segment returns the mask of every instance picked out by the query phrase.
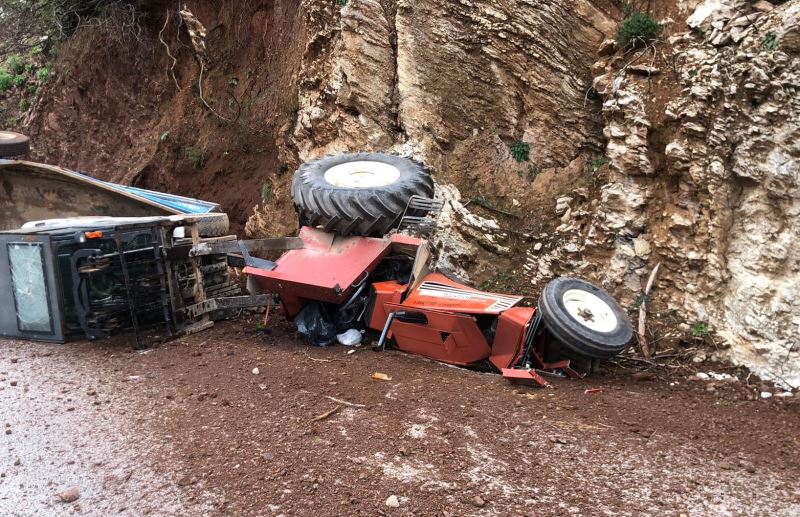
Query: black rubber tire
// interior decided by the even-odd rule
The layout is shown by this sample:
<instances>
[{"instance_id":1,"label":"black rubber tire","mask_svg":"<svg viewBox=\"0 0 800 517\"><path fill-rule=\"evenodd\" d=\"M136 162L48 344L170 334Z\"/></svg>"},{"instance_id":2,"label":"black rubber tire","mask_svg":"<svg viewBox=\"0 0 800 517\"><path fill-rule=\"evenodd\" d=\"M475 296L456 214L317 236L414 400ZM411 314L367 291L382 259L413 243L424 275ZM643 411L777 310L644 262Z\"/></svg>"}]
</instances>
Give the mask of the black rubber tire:
<instances>
[{"instance_id":1,"label":"black rubber tire","mask_svg":"<svg viewBox=\"0 0 800 517\"><path fill-rule=\"evenodd\" d=\"M0 131L0 158L22 156L28 153L30 149L30 139L26 136L18 133L5 131Z\"/></svg>"},{"instance_id":2,"label":"black rubber tire","mask_svg":"<svg viewBox=\"0 0 800 517\"><path fill-rule=\"evenodd\" d=\"M326 231L341 235L382 236L397 227L410 198L415 195L432 198L434 193L433 181L428 171L420 164L407 158L379 153L357 153L330 156L304 164L294 174L292 185L292 196L302 225L322 228ZM325 178L326 171L335 166L353 161L374 161L392 165L400 171L400 177L394 182L385 186L364 188L340 187L327 182Z\"/></svg>"},{"instance_id":3,"label":"black rubber tire","mask_svg":"<svg viewBox=\"0 0 800 517\"><path fill-rule=\"evenodd\" d=\"M197 219L198 230L200 237L217 237L229 235L229 219L226 213L209 213L207 214L194 214L191 216Z\"/></svg>"},{"instance_id":4,"label":"black rubber tire","mask_svg":"<svg viewBox=\"0 0 800 517\"><path fill-rule=\"evenodd\" d=\"M615 356L627 348L633 336L633 327L627 314L606 291L582 280L566 277L560 277L547 284L539 299L538 308L542 315L546 327L550 334L568 350L581 356L600 359L605 359ZM617 321L616 327L609 332L601 332L590 328L581 323L570 314L564 306L563 297L566 292L573 289L586 291L598 297L610 307Z\"/></svg>"}]
</instances>

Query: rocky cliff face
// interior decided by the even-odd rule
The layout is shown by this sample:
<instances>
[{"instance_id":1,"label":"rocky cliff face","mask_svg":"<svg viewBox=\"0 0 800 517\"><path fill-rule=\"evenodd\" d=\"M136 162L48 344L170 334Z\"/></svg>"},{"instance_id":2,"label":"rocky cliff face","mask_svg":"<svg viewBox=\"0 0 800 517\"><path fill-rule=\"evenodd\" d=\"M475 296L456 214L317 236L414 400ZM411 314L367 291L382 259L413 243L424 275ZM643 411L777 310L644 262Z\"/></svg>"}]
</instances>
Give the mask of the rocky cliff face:
<instances>
[{"instance_id":1,"label":"rocky cliff face","mask_svg":"<svg viewBox=\"0 0 800 517\"><path fill-rule=\"evenodd\" d=\"M800 303L795 296L800 288L800 250L797 243L800 176L800 63L797 44L800 3L791 1L776 7L764 2L721 1L704 1L688 19L689 31L676 33L668 40L678 88L666 100L656 136L650 108L659 101L649 98L650 74L665 72L608 60L596 84L606 100L603 108L612 178L603 189L603 212L606 218L596 226L613 241L614 255L621 258L609 272L605 280L631 288L642 285L645 259L662 261L661 297L669 308L714 328L723 355L762 374L795 386L800 385ZM645 239L648 254L641 256L635 245ZM655 49L642 51L644 58ZM647 60L634 58L634 64Z\"/></svg>"},{"instance_id":2,"label":"rocky cliff face","mask_svg":"<svg viewBox=\"0 0 800 517\"><path fill-rule=\"evenodd\" d=\"M575 273L600 281L633 307L653 266L662 263L653 301L659 337L681 338L713 331L711 337L722 355L753 368L759 374L794 385L800 384L800 304L793 295L800 290L798 235L799 78L797 0L778 5L731 0L678 3L665 16L664 40L637 52L625 53L608 40L616 31L613 5L584 1L565 2L352 0L343 8L326 1L306 0L303 5L310 34L301 69L298 119L292 139L302 160L353 149L388 150L414 155L432 166L448 205L439 242L442 266L464 276L497 282L497 276L513 277L519 284L539 286L554 274ZM517 140L531 143L530 162L520 165L511 158L507 144ZM592 84L602 100L594 102Z\"/></svg>"}]
</instances>

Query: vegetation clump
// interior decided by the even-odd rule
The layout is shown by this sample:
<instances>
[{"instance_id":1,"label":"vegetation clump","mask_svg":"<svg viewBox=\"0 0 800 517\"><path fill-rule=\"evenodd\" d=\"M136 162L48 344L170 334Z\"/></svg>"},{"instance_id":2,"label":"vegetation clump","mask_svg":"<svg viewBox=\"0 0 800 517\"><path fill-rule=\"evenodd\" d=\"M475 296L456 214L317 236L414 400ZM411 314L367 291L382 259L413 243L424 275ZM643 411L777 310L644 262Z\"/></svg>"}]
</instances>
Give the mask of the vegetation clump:
<instances>
[{"instance_id":1,"label":"vegetation clump","mask_svg":"<svg viewBox=\"0 0 800 517\"><path fill-rule=\"evenodd\" d=\"M657 38L661 30L661 25L649 15L639 12L632 12L623 21L619 26L617 34L617 41L623 49L629 50L646 46Z\"/></svg>"},{"instance_id":2,"label":"vegetation clump","mask_svg":"<svg viewBox=\"0 0 800 517\"><path fill-rule=\"evenodd\" d=\"M509 147L512 158L519 163L525 162L529 160L530 144L526 142L518 140L509 144Z\"/></svg>"}]
</instances>

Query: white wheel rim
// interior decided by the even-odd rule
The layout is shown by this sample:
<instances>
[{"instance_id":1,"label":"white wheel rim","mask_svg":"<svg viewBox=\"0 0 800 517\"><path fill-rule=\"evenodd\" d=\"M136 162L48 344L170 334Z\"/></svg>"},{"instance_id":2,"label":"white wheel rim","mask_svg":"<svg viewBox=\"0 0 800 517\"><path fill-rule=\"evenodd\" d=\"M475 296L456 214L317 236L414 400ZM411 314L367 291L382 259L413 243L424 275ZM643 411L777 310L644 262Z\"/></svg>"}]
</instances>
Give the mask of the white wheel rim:
<instances>
[{"instance_id":1,"label":"white wheel rim","mask_svg":"<svg viewBox=\"0 0 800 517\"><path fill-rule=\"evenodd\" d=\"M617 326L618 320L610 305L592 293L578 289L570 289L563 294L562 299L565 308L569 315L579 323L584 326L594 331L605 333L613 331Z\"/></svg>"},{"instance_id":2,"label":"white wheel rim","mask_svg":"<svg viewBox=\"0 0 800 517\"><path fill-rule=\"evenodd\" d=\"M372 188L379 187L391 184L397 181L400 176L400 171L396 166L381 162L364 160L344 163L330 168L325 172L324 177L329 184L339 187L350 188Z\"/></svg>"}]
</instances>

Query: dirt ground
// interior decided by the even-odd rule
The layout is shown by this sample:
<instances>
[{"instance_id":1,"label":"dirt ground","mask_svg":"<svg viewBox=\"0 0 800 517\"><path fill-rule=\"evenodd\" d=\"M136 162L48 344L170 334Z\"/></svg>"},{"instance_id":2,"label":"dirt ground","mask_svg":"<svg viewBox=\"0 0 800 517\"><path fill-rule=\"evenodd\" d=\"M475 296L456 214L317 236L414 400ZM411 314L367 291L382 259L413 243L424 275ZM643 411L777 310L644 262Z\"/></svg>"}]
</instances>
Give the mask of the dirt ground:
<instances>
[{"instance_id":1,"label":"dirt ground","mask_svg":"<svg viewBox=\"0 0 800 517\"><path fill-rule=\"evenodd\" d=\"M511 515L800 515L800 433L800 397L761 399L754 396L762 387L736 382L689 381L689 371L658 369L653 377L615 366L589 379L556 382L552 389L520 388L492 375L447 366L393 351L378 353L364 347L349 355L345 347L313 348L298 339L285 324L275 322L267 332L257 332L255 322L236 321L147 351L133 351L128 338L96 343L79 342L62 346L0 340L0 515L418 515L422 516ZM56 494L77 487L81 497L71 504L60 501ZM391 375L391 381L370 380L374 371ZM396 496L399 507L386 506L389 496Z\"/></svg>"}]
</instances>

